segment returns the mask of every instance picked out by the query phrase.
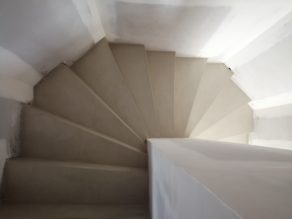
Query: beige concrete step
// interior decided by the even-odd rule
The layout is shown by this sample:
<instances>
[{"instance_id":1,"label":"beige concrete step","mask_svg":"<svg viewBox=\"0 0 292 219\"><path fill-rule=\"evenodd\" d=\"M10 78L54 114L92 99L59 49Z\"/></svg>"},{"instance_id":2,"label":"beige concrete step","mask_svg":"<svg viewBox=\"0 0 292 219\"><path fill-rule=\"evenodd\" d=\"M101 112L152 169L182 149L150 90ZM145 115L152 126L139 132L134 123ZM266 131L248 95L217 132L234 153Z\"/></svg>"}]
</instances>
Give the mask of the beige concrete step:
<instances>
[{"instance_id":1,"label":"beige concrete step","mask_svg":"<svg viewBox=\"0 0 292 219\"><path fill-rule=\"evenodd\" d=\"M32 205L26 204L28 205L4 205L0 206L0 219L42 219L46 218L57 219L64 218L85 219L146 219L150 219L148 207L143 205Z\"/></svg>"},{"instance_id":2,"label":"beige concrete step","mask_svg":"<svg viewBox=\"0 0 292 219\"><path fill-rule=\"evenodd\" d=\"M200 83L201 78L205 69L207 59L195 58L188 58L176 57L175 70L174 96L174 117L175 137L184 137L184 134L188 121L192 108L198 87Z\"/></svg>"},{"instance_id":3,"label":"beige concrete step","mask_svg":"<svg viewBox=\"0 0 292 219\"><path fill-rule=\"evenodd\" d=\"M123 76L120 71L106 39L103 39L97 44L72 66L74 70L83 81L99 96L133 129L141 139L145 139L148 135L146 126L141 112L140 112L132 94L127 86Z\"/></svg>"},{"instance_id":4,"label":"beige concrete step","mask_svg":"<svg viewBox=\"0 0 292 219\"><path fill-rule=\"evenodd\" d=\"M245 133L237 135L224 138L220 139L218 139L218 141L227 142L236 143L245 144L249 144L249 133Z\"/></svg>"},{"instance_id":5,"label":"beige concrete step","mask_svg":"<svg viewBox=\"0 0 292 219\"><path fill-rule=\"evenodd\" d=\"M224 64L218 63L208 63L199 85L189 119L187 127L185 131L185 136L188 137L191 133L198 122L204 114L208 109L215 99L220 91L230 79L232 73Z\"/></svg>"},{"instance_id":6,"label":"beige concrete step","mask_svg":"<svg viewBox=\"0 0 292 219\"><path fill-rule=\"evenodd\" d=\"M123 75L125 80L135 99L136 103L143 115L145 123L148 129L149 137L158 137L159 135L158 123L156 121L152 95L149 78L148 69L148 63L147 56L144 45L127 44L123 44L113 43L110 45L116 61Z\"/></svg>"},{"instance_id":7,"label":"beige concrete step","mask_svg":"<svg viewBox=\"0 0 292 219\"><path fill-rule=\"evenodd\" d=\"M194 137L197 136L211 126L221 119L228 115L237 109L244 105L247 105L250 100L246 95L246 94L242 92L234 82L230 79L225 85L224 87L219 93L216 98L208 109L201 118L190 135Z\"/></svg>"},{"instance_id":8,"label":"beige concrete step","mask_svg":"<svg viewBox=\"0 0 292 219\"><path fill-rule=\"evenodd\" d=\"M139 167L147 167L147 154L134 147L77 124L70 121L33 107L24 106L22 114L21 140L21 156L64 161L73 161L88 162L111 165L115 165Z\"/></svg>"},{"instance_id":9,"label":"beige concrete step","mask_svg":"<svg viewBox=\"0 0 292 219\"><path fill-rule=\"evenodd\" d=\"M102 99L98 96L81 80L67 67L64 65L60 65L55 69L35 87L35 95L34 104L38 107L45 110L87 127L96 131L104 134L141 149L145 150L146 148L144 144L139 137L137 137L122 119L117 115L104 103Z\"/></svg>"},{"instance_id":10,"label":"beige concrete step","mask_svg":"<svg viewBox=\"0 0 292 219\"><path fill-rule=\"evenodd\" d=\"M245 134L251 132L253 129L253 113L248 104L243 104L245 105L241 106L218 121L210 127L203 132L196 136L196 138L200 138L212 140L217 140L222 139L223 142L225 138L227 141L229 137L237 136L243 133ZM235 138L234 139L238 143L248 143L245 135L245 139L243 142L241 137L241 142ZM230 142L231 141L233 139L229 139Z\"/></svg>"},{"instance_id":11,"label":"beige concrete step","mask_svg":"<svg viewBox=\"0 0 292 219\"><path fill-rule=\"evenodd\" d=\"M116 166L111 166L83 163L50 161L27 159L13 159L6 162L4 177L4 203L11 204L103 204L146 204L148 201L148 179L146 170L135 168Z\"/></svg>"},{"instance_id":12,"label":"beige concrete step","mask_svg":"<svg viewBox=\"0 0 292 219\"><path fill-rule=\"evenodd\" d=\"M148 51L147 53L149 64L149 72L150 80L153 96L154 103L154 107L156 112L156 117L159 123L160 137L174 137L174 115L173 111L174 101L174 82L175 60L175 52L168 52Z\"/></svg>"}]
</instances>

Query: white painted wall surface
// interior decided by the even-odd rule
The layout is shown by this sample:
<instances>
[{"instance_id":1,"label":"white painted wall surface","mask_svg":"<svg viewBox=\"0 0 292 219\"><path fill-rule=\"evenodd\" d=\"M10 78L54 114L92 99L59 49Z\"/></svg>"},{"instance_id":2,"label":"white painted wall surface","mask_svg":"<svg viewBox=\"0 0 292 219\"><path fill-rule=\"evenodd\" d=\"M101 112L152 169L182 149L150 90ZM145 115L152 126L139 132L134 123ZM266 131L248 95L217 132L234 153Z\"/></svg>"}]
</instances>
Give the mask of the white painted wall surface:
<instances>
[{"instance_id":1,"label":"white painted wall surface","mask_svg":"<svg viewBox=\"0 0 292 219\"><path fill-rule=\"evenodd\" d=\"M34 0L20 1L0 1L0 64L1 68L0 72L1 82L0 97L11 98L23 102L28 102L32 100L33 96L33 86L41 79L42 75L48 72L57 65L63 62L70 64L86 52L93 44L101 39L105 35L102 27L94 0L89 0L85 1L79 0L50 0L38 1ZM9 83L5 83L2 77Z\"/></svg>"},{"instance_id":2,"label":"white painted wall surface","mask_svg":"<svg viewBox=\"0 0 292 219\"><path fill-rule=\"evenodd\" d=\"M95 43L102 39L105 35L104 31L99 14L97 8L96 1L94 0L72 0L84 24L87 28L93 39Z\"/></svg>"},{"instance_id":3,"label":"white painted wall surface","mask_svg":"<svg viewBox=\"0 0 292 219\"><path fill-rule=\"evenodd\" d=\"M192 219L196 218L201 219L238 219L242 218L239 216L223 202L211 191L203 184L185 170L183 166L181 166L169 157L167 155L160 147L165 147L164 149L169 151L173 150L172 145L167 144L163 145L163 143L150 140L148 143L150 155L151 177L151 207L152 219Z\"/></svg>"},{"instance_id":4,"label":"white painted wall surface","mask_svg":"<svg viewBox=\"0 0 292 219\"><path fill-rule=\"evenodd\" d=\"M239 84L246 91L247 91L252 100L261 100L261 99L279 95L290 92L292 91L292 73L292 64L291 60L292 54L292 35L290 35L278 43L274 46L262 53L247 63L234 69L235 75L234 77Z\"/></svg>"},{"instance_id":5,"label":"white painted wall surface","mask_svg":"<svg viewBox=\"0 0 292 219\"><path fill-rule=\"evenodd\" d=\"M211 58L214 60L224 61L240 51L256 38L289 13L292 7L292 2L288 0L257 0L253 1L239 0L235 1L229 0L125 0L96 0L101 18L107 37L111 40L132 42L145 44L147 48L154 49L172 50L183 56L201 56Z\"/></svg>"},{"instance_id":6,"label":"white painted wall surface","mask_svg":"<svg viewBox=\"0 0 292 219\"><path fill-rule=\"evenodd\" d=\"M280 42L288 36L292 34L292 14L291 9L288 14L284 16L280 19L268 29L256 38L251 42L244 48L234 55L227 59L226 60L227 65L233 69L235 69L254 59L254 58L258 56L262 53L266 51Z\"/></svg>"},{"instance_id":7,"label":"white painted wall surface","mask_svg":"<svg viewBox=\"0 0 292 219\"><path fill-rule=\"evenodd\" d=\"M96 0L101 20L108 39L112 41L116 41L145 44L146 48L153 50L175 50L178 56L201 56L209 58L209 61L216 61L225 62L236 74L233 79L252 100L259 100L273 96L281 95L292 91L291 74L291 63L292 6L292 0L257 0L253 1L239 0L235 1L229 0L145 0Z\"/></svg>"},{"instance_id":8,"label":"white painted wall surface","mask_svg":"<svg viewBox=\"0 0 292 219\"><path fill-rule=\"evenodd\" d=\"M153 219L176 218L225 219L229 218L258 219L262 218L269 219L291 219L292 211L291 205L292 201L292 151L246 145L186 139L150 139L148 143L150 151L152 206L152 211Z\"/></svg>"},{"instance_id":9,"label":"white painted wall surface","mask_svg":"<svg viewBox=\"0 0 292 219\"><path fill-rule=\"evenodd\" d=\"M292 104L287 104L289 105L284 105L270 108L262 109L258 109L254 111L255 117L254 132L250 135L249 142L250 144L259 145L270 147L280 148L284 148L292 150Z\"/></svg>"}]
</instances>

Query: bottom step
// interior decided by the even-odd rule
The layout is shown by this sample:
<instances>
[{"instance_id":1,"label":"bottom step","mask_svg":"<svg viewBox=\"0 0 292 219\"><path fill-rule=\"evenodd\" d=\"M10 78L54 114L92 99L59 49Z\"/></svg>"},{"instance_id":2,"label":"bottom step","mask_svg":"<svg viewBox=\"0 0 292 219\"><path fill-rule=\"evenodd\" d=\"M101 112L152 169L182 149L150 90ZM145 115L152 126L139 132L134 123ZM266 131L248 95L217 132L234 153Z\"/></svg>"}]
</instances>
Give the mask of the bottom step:
<instances>
[{"instance_id":1,"label":"bottom step","mask_svg":"<svg viewBox=\"0 0 292 219\"><path fill-rule=\"evenodd\" d=\"M48 218L54 219L57 218L62 218L87 219L91 218L98 219L149 219L149 211L146 206L138 205L5 205L0 207L0 219L25 219Z\"/></svg>"},{"instance_id":2,"label":"bottom step","mask_svg":"<svg viewBox=\"0 0 292 219\"><path fill-rule=\"evenodd\" d=\"M144 169L116 166L109 166L85 163L63 162L28 159L21 159L12 159L7 161L5 166L3 188L5 204L96 204L100 205L107 204L119 205L130 204L137 204L142 205L148 203L148 179L146 170Z\"/></svg>"}]
</instances>

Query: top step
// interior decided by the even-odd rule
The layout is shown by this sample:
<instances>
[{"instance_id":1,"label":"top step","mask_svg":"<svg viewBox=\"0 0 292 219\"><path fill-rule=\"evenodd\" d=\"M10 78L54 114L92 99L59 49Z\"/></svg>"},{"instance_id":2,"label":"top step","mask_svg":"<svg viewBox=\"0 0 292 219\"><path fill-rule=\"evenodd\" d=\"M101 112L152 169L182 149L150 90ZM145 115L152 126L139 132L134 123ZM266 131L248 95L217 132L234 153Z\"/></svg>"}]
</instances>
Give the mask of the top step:
<instances>
[{"instance_id":1,"label":"top step","mask_svg":"<svg viewBox=\"0 0 292 219\"><path fill-rule=\"evenodd\" d=\"M147 204L148 200L148 174L145 169L117 166L103 165L79 162L67 162L43 160L31 159L21 159L19 158L7 160L4 173L4 204L61 204L127 204Z\"/></svg>"},{"instance_id":2,"label":"top step","mask_svg":"<svg viewBox=\"0 0 292 219\"><path fill-rule=\"evenodd\" d=\"M143 115L149 133L149 137L158 137L159 135L158 123L156 121L152 94L150 86L149 76L148 71L148 62L146 53L144 45L128 44L124 44L112 43L110 45L115 58L118 65L121 71L128 86L132 93L139 108Z\"/></svg>"}]
</instances>

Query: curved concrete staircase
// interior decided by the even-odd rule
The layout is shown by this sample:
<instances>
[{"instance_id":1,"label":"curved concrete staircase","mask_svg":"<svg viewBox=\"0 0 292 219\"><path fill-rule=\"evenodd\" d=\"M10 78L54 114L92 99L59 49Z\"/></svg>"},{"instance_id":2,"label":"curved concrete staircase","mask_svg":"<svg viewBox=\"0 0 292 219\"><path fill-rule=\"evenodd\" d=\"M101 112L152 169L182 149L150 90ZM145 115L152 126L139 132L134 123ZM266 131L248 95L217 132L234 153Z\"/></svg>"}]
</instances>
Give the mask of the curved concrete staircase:
<instances>
[{"instance_id":1,"label":"curved concrete staircase","mask_svg":"<svg viewBox=\"0 0 292 219\"><path fill-rule=\"evenodd\" d=\"M35 88L35 96L33 104L24 106L22 114L21 141L21 150L20 157L8 160L5 168L3 188L3 205L0 209L0 218L111 218L128 219L149 218L148 201L148 183L146 138L182 138L187 137L247 143L248 133L252 131L252 113L247 104L249 100L230 79L232 73L225 65L218 63L207 63L206 59L176 57L174 52L146 51L143 45L119 44L110 44L104 38L70 67L61 64L46 76Z\"/></svg>"}]
</instances>

